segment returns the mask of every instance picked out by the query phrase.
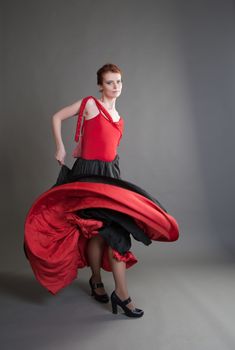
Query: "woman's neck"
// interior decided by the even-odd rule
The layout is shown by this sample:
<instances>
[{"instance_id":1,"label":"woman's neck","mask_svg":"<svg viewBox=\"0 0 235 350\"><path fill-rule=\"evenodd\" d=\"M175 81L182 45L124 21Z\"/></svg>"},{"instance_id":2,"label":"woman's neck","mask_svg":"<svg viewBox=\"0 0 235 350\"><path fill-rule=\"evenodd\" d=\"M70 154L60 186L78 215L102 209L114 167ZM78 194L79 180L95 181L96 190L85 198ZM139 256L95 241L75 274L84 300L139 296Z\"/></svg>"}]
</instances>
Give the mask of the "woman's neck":
<instances>
[{"instance_id":1,"label":"woman's neck","mask_svg":"<svg viewBox=\"0 0 235 350\"><path fill-rule=\"evenodd\" d=\"M100 102L102 102L108 110L115 110L115 106L116 98L108 98L104 96L103 95L100 99Z\"/></svg>"}]
</instances>

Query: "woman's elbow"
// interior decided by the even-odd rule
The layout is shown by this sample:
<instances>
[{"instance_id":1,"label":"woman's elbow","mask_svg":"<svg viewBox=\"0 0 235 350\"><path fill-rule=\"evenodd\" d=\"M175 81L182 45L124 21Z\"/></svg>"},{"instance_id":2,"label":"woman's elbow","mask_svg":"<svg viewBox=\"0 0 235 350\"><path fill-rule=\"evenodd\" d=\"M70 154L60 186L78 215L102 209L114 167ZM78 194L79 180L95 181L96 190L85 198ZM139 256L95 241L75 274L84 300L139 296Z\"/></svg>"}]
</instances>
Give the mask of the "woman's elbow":
<instances>
[{"instance_id":1,"label":"woman's elbow","mask_svg":"<svg viewBox=\"0 0 235 350\"><path fill-rule=\"evenodd\" d=\"M54 115L53 114L51 118L52 122L53 123L59 120L61 121L61 116L57 111Z\"/></svg>"}]
</instances>

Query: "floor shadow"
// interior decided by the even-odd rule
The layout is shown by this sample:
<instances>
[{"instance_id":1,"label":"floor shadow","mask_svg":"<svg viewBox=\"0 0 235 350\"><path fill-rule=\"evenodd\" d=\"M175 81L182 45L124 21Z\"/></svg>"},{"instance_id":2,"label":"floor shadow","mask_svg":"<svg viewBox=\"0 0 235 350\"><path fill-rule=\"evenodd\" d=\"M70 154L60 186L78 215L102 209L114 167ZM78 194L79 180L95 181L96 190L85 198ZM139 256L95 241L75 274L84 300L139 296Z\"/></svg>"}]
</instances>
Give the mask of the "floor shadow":
<instances>
[{"instance_id":1,"label":"floor shadow","mask_svg":"<svg viewBox=\"0 0 235 350\"><path fill-rule=\"evenodd\" d=\"M38 304L42 304L47 300L49 296L49 292L48 292L36 281L34 277L23 273L15 272L0 272L0 278L1 282L0 289L0 296L12 296L13 298L21 300Z\"/></svg>"}]
</instances>

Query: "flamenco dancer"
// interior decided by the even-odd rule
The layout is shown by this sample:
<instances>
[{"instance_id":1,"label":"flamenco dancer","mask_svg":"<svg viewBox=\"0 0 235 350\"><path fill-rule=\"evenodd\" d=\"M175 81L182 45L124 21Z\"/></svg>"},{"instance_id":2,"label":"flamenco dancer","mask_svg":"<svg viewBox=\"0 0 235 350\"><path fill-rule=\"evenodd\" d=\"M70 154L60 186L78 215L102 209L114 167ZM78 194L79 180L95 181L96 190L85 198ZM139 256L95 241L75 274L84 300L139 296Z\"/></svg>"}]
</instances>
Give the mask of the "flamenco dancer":
<instances>
[{"instance_id":1,"label":"flamenco dancer","mask_svg":"<svg viewBox=\"0 0 235 350\"><path fill-rule=\"evenodd\" d=\"M179 228L177 222L160 203L157 199L138 186L122 179L119 164L119 155L117 151L124 129L124 118L120 116L115 106L116 100L121 94L122 88L122 72L119 67L111 63L107 63L97 71L97 83L101 94L100 98L88 96L56 112L52 118L52 126L56 147L55 158L61 166L56 183L34 201L25 219L24 252L39 283L54 295L67 286L77 277L78 269L89 266L91 270L91 276L89 280L92 295L99 302L105 303L109 302L109 297L105 290L101 275L101 269L112 272L115 288L111 295L112 312L116 315L120 306L127 317L143 317L144 311L136 307L131 298L128 291L126 277L126 269L134 265L138 260L130 250L131 246L131 236L138 241L146 245L152 244L152 240L166 242L176 241L179 236ZM72 156L76 159L71 169L65 165L66 153L61 135L61 122L71 117L77 117L77 123L75 137L77 144Z\"/></svg>"}]
</instances>

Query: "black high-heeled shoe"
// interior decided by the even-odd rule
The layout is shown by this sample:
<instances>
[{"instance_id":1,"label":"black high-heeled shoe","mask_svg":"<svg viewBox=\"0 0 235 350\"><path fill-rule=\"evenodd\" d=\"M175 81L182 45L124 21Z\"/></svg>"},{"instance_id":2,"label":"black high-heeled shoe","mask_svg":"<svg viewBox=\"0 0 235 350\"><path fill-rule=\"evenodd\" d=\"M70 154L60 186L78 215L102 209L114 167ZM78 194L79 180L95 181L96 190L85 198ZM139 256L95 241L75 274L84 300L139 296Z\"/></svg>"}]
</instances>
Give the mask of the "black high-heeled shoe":
<instances>
[{"instance_id":1,"label":"black high-heeled shoe","mask_svg":"<svg viewBox=\"0 0 235 350\"><path fill-rule=\"evenodd\" d=\"M117 314L117 305L119 305L123 310L126 316L131 317L139 317L143 316L144 312L143 310L136 308L132 309L134 310L129 309L126 305L131 302L131 298L129 297L126 299L122 301L117 295L114 290L111 295L112 311L115 314Z\"/></svg>"},{"instance_id":2,"label":"black high-heeled shoe","mask_svg":"<svg viewBox=\"0 0 235 350\"><path fill-rule=\"evenodd\" d=\"M91 280L92 276L89 280L89 282L91 289L91 296L94 296L97 301L104 303L108 303L109 301L109 297L107 293L100 295L95 292L96 287L97 288L102 288L100 287L104 288L104 284L101 282L97 283L93 283Z\"/></svg>"}]
</instances>

